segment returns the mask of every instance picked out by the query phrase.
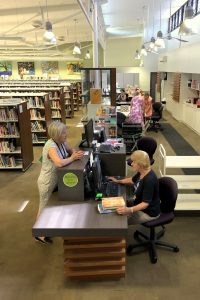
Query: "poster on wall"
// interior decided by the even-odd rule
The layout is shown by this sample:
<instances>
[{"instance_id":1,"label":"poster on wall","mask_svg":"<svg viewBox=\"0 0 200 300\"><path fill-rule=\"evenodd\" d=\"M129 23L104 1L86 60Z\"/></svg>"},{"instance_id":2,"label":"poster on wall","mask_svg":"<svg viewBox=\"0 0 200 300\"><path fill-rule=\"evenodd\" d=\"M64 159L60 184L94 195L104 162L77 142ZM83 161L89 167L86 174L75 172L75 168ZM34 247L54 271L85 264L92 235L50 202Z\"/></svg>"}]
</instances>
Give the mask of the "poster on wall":
<instances>
[{"instance_id":1,"label":"poster on wall","mask_svg":"<svg viewBox=\"0 0 200 300\"><path fill-rule=\"evenodd\" d=\"M71 62L73 63L67 63L67 74L70 75L75 75L80 74L80 68L84 67L83 66L83 64L78 62L73 62L75 63Z\"/></svg>"},{"instance_id":2,"label":"poster on wall","mask_svg":"<svg viewBox=\"0 0 200 300\"><path fill-rule=\"evenodd\" d=\"M12 75L12 63L7 61L0 61L0 75Z\"/></svg>"},{"instance_id":3,"label":"poster on wall","mask_svg":"<svg viewBox=\"0 0 200 300\"><path fill-rule=\"evenodd\" d=\"M43 62L41 63L42 73L45 74L58 74L59 72L58 66L58 62L56 61L51 61L47 62Z\"/></svg>"},{"instance_id":4,"label":"poster on wall","mask_svg":"<svg viewBox=\"0 0 200 300\"><path fill-rule=\"evenodd\" d=\"M34 62L18 62L18 73L20 76L27 75L34 75L35 73Z\"/></svg>"}]
</instances>

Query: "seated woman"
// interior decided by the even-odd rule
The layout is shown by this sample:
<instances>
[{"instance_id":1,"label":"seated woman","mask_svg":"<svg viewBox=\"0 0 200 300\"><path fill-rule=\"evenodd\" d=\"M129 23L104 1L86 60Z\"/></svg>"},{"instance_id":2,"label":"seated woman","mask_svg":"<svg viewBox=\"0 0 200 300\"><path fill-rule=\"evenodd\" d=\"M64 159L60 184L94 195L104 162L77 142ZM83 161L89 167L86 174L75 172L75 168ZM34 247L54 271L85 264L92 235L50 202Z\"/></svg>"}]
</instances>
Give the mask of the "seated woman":
<instances>
[{"instance_id":1,"label":"seated woman","mask_svg":"<svg viewBox=\"0 0 200 300\"><path fill-rule=\"evenodd\" d=\"M134 188L133 193L133 198L127 201L127 206L117 209L117 214L128 215L128 223L129 225L145 223L146 222L158 218L160 214L159 186L157 177L153 170L151 170L150 162L148 154L146 152L139 150L132 152L131 158L132 162L131 166L135 174L132 178L118 179L113 177L109 177L109 179L115 182L122 184L132 184Z\"/></svg>"},{"instance_id":2,"label":"seated woman","mask_svg":"<svg viewBox=\"0 0 200 300\"><path fill-rule=\"evenodd\" d=\"M120 89L120 93L117 98L117 101L120 102L126 101L127 97L127 95L125 91L125 89Z\"/></svg>"},{"instance_id":3,"label":"seated woman","mask_svg":"<svg viewBox=\"0 0 200 300\"><path fill-rule=\"evenodd\" d=\"M142 128L144 125L144 107L142 98L139 91L136 91L133 98L132 97L131 103L130 112L129 116L126 121L126 123L133 124L141 124Z\"/></svg>"}]
</instances>

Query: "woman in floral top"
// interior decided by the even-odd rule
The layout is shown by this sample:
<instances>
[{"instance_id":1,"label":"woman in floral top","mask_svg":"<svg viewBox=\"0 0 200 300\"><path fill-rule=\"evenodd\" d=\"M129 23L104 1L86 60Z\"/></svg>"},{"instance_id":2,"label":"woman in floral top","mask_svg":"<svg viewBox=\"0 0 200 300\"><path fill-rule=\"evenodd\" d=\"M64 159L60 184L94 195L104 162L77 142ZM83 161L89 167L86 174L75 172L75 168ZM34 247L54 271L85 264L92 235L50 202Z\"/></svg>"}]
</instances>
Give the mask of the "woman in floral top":
<instances>
[{"instance_id":1,"label":"woman in floral top","mask_svg":"<svg viewBox=\"0 0 200 300\"><path fill-rule=\"evenodd\" d=\"M130 113L128 118L127 123L136 124L142 124L140 125L144 126L144 103L139 91L136 91L133 98L132 98L131 102Z\"/></svg>"}]
</instances>

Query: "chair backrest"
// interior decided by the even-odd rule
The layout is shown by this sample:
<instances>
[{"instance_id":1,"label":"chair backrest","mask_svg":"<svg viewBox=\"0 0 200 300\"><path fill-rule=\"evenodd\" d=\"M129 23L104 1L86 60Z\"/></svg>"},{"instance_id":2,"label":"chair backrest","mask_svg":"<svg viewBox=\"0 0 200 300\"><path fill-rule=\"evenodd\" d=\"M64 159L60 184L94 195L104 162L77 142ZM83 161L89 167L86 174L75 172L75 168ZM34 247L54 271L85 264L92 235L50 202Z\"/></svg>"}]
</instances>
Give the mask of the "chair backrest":
<instances>
[{"instance_id":1,"label":"chair backrest","mask_svg":"<svg viewBox=\"0 0 200 300\"><path fill-rule=\"evenodd\" d=\"M126 117L123 113L119 112L117 112L117 125L121 127L122 127L123 122L125 121Z\"/></svg>"},{"instance_id":2,"label":"chair backrest","mask_svg":"<svg viewBox=\"0 0 200 300\"><path fill-rule=\"evenodd\" d=\"M157 143L155 139L151 137L143 137L137 141L137 149L140 150L147 152L149 156L151 164L151 166L154 162L153 156L157 148Z\"/></svg>"},{"instance_id":3,"label":"chair backrest","mask_svg":"<svg viewBox=\"0 0 200 300\"><path fill-rule=\"evenodd\" d=\"M162 213L166 213L173 212L175 207L178 194L178 188L177 183L173 178L169 177L162 177L160 178L159 179L159 194L161 203L160 205L161 211Z\"/></svg>"},{"instance_id":4,"label":"chair backrest","mask_svg":"<svg viewBox=\"0 0 200 300\"><path fill-rule=\"evenodd\" d=\"M152 106L153 108L153 117L155 115L160 117L161 119L162 117L163 106L161 102L155 102L155 104L154 102Z\"/></svg>"}]
</instances>

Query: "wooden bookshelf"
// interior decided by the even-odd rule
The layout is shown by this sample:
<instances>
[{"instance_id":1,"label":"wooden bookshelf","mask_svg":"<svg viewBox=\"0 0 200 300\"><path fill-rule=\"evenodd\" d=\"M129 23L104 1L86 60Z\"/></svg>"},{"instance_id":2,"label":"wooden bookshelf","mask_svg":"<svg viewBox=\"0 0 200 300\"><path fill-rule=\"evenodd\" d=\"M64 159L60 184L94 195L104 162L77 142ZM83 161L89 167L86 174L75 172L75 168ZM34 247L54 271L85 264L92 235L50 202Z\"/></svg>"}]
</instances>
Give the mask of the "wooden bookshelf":
<instances>
[{"instance_id":1,"label":"wooden bookshelf","mask_svg":"<svg viewBox=\"0 0 200 300\"><path fill-rule=\"evenodd\" d=\"M0 93L0 97L7 97L18 98L20 97L22 102L28 101L30 117L31 124L32 140L33 144L38 145L43 145L46 141L48 139L47 134L47 127L50 123L52 120L51 115L51 111L49 99L49 93L33 92L16 93L13 92L9 93Z\"/></svg>"},{"instance_id":2,"label":"wooden bookshelf","mask_svg":"<svg viewBox=\"0 0 200 300\"><path fill-rule=\"evenodd\" d=\"M179 102L180 98L180 92L181 78L181 74L179 73L174 73L173 76L173 92L172 99L177 102Z\"/></svg>"},{"instance_id":3,"label":"wooden bookshelf","mask_svg":"<svg viewBox=\"0 0 200 300\"><path fill-rule=\"evenodd\" d=\"M31 135L30 115L28 106L29 106L27 102L21 102L21 99L14 99L0 99L0 170L11 170L18 169L23 171L27 170L32 163L33 159L33 151Z\"/></svg>"},{"instance_id":4,"label":"wooden bookshelf","mask_svg":"<svg viewBox=\"0 0 200 300\"><path fill-rule=\"evenodd\" d=\"M74 116L74 107L73 92L73 88L72 90L71 86L65 86L64 89L63 95L64 99L65 109L66 118L73 118Z\"/></svg>"}]
</instances>

